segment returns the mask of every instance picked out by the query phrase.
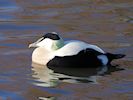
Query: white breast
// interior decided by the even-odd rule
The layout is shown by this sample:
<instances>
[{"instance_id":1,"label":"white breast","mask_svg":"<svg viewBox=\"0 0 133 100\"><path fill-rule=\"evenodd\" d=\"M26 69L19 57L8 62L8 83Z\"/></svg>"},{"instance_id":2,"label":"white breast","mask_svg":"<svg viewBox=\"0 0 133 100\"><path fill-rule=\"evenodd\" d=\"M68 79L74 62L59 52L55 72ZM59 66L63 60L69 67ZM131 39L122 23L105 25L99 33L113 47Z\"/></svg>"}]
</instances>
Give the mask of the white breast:
<instances>
[{"instance_id":1,"label":"white breast","mask_svg":"<svg viewBox=\"0 0 133 100\"><path fill-rule=\"evenodd\" d=\"M33 51L32 58L32 62L42 65L46 65L48 62L49 61L53 58L54 58L54 57L53 53L49 51L44 48L39 48L41 47L37 48Z\"/></svg>"}]
</instances>

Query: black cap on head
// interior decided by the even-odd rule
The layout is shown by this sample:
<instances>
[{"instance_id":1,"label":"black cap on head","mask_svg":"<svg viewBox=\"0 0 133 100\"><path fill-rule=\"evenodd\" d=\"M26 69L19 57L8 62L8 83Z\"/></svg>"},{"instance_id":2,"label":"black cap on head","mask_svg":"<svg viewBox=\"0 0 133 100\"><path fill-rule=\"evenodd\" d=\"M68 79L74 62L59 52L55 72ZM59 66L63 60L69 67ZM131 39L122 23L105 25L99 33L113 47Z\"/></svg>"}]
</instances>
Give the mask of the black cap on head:
<instances>
[{"instance_id":1,"label":"black cap on head","mask_svg":"<svg viewBox=\"0 0 133 100\"><path fill-rule=\"evenodd\" d=\"M48 38L49 38L53 40L59 40L61 38L57 35L59 34L51 33L53 32L49 33L48 33L43 36L45 38L43 39Z\"/></svg>"}]
</instances>

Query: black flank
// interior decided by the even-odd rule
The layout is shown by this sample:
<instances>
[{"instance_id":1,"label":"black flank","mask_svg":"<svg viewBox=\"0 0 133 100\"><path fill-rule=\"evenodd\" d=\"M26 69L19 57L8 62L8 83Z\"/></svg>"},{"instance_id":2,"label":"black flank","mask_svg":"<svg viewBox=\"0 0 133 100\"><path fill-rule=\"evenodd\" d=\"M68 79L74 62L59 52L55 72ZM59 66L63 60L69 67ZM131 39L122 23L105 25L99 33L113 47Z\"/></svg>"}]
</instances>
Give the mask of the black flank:
<instances>
[{"instance_id":1,"label":"black flank","mask_svg":"<svg viewBox=\"0 0 133 100\"><path fill-rule=\"evenodd\" d=\"M77 55L67 56L61 57L57 56L55 57L47 63L47 66L51 66L62 67L97 67L102 65L101 61L98 59L97 58L98 55L103 55L103 54L95 50L88 48L87 49L80 51Z\"/></svg>"}]
</instances>

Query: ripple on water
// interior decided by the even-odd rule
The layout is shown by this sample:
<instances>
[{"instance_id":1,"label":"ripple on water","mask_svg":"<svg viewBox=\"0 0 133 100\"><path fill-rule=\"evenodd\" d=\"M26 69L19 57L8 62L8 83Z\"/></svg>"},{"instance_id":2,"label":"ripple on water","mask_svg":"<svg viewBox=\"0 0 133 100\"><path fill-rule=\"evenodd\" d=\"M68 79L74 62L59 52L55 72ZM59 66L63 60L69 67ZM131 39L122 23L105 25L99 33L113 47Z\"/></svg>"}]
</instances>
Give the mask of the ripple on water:
<instances>
[{"instance_id":1,"label":"ripple on water","mask_svg":"<svg viewBox=\"0 0 133 100\"><path fill-rule=\"evenodd\" d=\"M17 12L19 9L19 7L15 4L16 3L9 0L2 0L4 1L0 1L0 22L1 22L5 21L3 22L7 21L11 21L16 17L13 15L9 13Z\"/></svg>"},{"instance_id":2,"label":"ripple on water","mask_svg":"<svg viewBox=\"0 0 133 100\"><path fill-rule=\"evenodd\" d=\"M1 0L0 3L0 12L10 12L15 11L19 8L16 4L16 3L11 0L2 0L4 1Z\"/></svg>"},{"instance_id":3,"label":"ripple on water","mask_svg":"<svg viewBox=\"0 0 133 100\"><path fill-rule=\"evenodd\" d=\"M20 94L12 91L10 91L0 90L0 100L24 100L24 98L23 97L19 95Z\"/></svg>"}]
</instances>

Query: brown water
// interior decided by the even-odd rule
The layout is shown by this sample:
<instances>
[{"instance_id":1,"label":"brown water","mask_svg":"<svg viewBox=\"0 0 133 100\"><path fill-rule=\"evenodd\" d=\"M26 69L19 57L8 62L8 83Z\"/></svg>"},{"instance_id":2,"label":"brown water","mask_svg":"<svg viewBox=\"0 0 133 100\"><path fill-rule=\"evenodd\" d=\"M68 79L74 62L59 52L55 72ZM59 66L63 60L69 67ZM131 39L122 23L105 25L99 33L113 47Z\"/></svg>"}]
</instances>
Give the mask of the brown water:
<instances>
[{"instance_id":1,"label":"brown water","mask_svg":"<svg viewBox=\"0 0 133 100\"><path fill-rule=\"evenodd\" d=\"M133 100L133 0L0 0L0 100L65 100ZM63 38L68 39L76 39L85 41L92 44L95 44L101 47L106 51L116 53L123 53L127 55L124 59L118 60L112 63L119 64L119 68L116 68L108 70L107 74L102 76L96 75L97 70L93 69L73 69L75 68L57 69L56 68L53 70L49 69L45 66L42 68L36 68L37 65L31 65L31 56L33 49L28 49L28 44L33 42L41 36L46 32L51 32L55 31L61 34Z\"/></svg>"}]
</instances>

